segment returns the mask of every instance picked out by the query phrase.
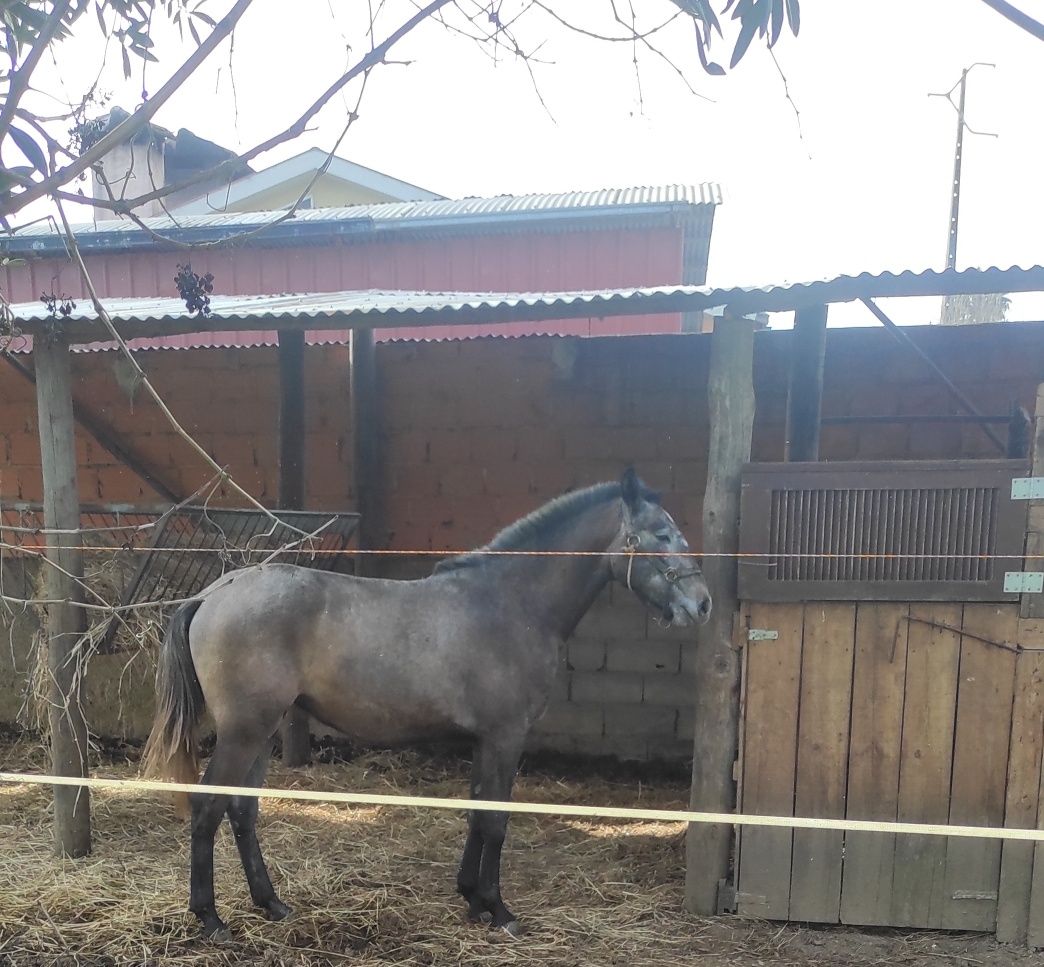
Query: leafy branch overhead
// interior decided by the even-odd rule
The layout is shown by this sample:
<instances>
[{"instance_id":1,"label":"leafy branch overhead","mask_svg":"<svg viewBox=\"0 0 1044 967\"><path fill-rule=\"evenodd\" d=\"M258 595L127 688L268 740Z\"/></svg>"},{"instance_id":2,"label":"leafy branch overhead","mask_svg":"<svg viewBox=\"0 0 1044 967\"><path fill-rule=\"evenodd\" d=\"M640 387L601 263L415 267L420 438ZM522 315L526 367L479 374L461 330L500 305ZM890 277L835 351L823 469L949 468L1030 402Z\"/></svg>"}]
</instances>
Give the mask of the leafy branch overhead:
<instances>
[{"instance_id":1,"label":"leafy branch overhead","mask_svg":"<svg viewBox=\"0 0 1044 967\"><path fill-rule=\"evenodd\" d=\"M720 15L738 23L738 31L729 66L735 68L747 52L755 36L766 40L768 48L774 47L780 36L785 19L794 36L798 34L800 27L800 0L726 0ZM721 24L710 0L672 0L678 7L693 17L696 26L698 55L705 72L714 75L722 75L727 72L717 63L709 60L713 34L723 37Z\"/></svg>"},{"instance_id":2,"label":"leafy branch overhead","mask_svg":"<svg viewBox=\"0 0 1044 967\"><path fill-rule=\"evenodd\" d=\"M85 197L82 189L70 190L117 147L150 135L154 116L216 50L229 39L247 11L257 18L284 16L272 5L255 4L252 0L0 0L0 24L7 64L0 66L0 223L40 199L71 201L131 217L138 206L206 181L214 183L233 177L255 158L306 133L316 116L353 81L367 81L372 71L387 64L392 47L422 25L434 23L450 34L472 39L496 60L506 51L525 64L536 85L534 68L548 29L567 29L601 41L626 43L644 51L666 63L695 94L684 69L698 65L709 75L724 75L756 47L772 49L784 34L798 35L801 23L800 0L671 0L675 12L665 20L655 0L629 0L630 15L625 17L620 0L590 0L578 6L584 18L572 23L555 9L562 0L382 0L378 3L336 5L362 16L358 37L346 38L351 61L324 91L303 94L298 117L280 131L192 176L190 183L162 185L133 199L106 190L105 197ZM48 72L62 67L61 41L92 31L101 38L94 49L102 69L108 56L118 49L124 78L140 69L144 89L147 69L161 61L165 81L155 90L143 90L140 102L117 121L87 116L108 100L100 87L102 72L86 90L69 91ZM691 63L675 63L657 44L659 31L691 22L697 41ZM1044 27L1006 0L981 1L1024 31L1044 39ZM183 61L170 67L173 51L159 49L170 28L194 42ZM726 66L711 58L719 43L732 48ZM381 39L378 23L399 16L403 19ZM542 16L531 44L519 39ZM598 30L599 19L615 24L610 34Z\"/></svg>"}]
</instances>

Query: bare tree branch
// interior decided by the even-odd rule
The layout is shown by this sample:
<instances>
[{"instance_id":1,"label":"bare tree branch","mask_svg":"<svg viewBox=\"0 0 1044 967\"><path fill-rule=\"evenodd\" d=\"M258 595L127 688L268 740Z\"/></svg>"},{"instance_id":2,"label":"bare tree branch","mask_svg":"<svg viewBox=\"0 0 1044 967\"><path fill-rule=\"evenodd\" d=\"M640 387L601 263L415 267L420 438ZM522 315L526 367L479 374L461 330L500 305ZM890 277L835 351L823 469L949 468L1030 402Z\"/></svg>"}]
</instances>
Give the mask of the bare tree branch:
<instances>
[{"instance_id":1,"label":"bare tree branch","mask_svg":"<svg viewBox=\"0 0 1044 967\"><path fill-rule=\"evenodd\" d=\"M305 110L289 127L241 155L240 160L247 162L281 144L303 134L309 121L319 112L332 97L353 79L382 62L385 56L394 45L451 0L432 0L428 4L364 56L359 62L336 81Z\"/></svg>"},{"instance_id":2,"label":"bare tree branch","mask_svg":"<svg viewBox=\"0 0 1044 967\"><path fill-rule=\"evenodd\" d=\"M113 323L111 317L102 303L88 271L62 204L55 201L62 222L68 248L85 286L96 313L106 329L134 370L137 378L175 431L204 462L225 482L251 505L273 521L301 535L305 533L281 521L267 508L233 479L226 467L221 467L207 451L181 425L147 377L125 341Z\"/></svg>"},{"instance_id":3,"label":"bare tree branch","mask_svg":"<svg viewBox=\"0 0 1044 967\"><path fill-rule=\"evenodd\" d=\"M1034 19L1004 0L982 0L987 5L1010 21L1038 39L1044 40L1044 24Z\"/></svg>"},{"instance_id":4,"label":"bare tree branch","mask_svg":"<svg viewBox=\"0 0 1044 967\"><path fill-rule=\"evenodd\" d=\"M10 196L0 207L0 214L9 215L18 211L33 201L51 194L88 169L118 145L126 142L143 129L162 106L184 83L232 30L254 0L237 0L236 4L217 25L206 39L168 80L156 94L135 111L132 115L103 137L76 161L18 195Z\"/></svg>"}]
</instances>

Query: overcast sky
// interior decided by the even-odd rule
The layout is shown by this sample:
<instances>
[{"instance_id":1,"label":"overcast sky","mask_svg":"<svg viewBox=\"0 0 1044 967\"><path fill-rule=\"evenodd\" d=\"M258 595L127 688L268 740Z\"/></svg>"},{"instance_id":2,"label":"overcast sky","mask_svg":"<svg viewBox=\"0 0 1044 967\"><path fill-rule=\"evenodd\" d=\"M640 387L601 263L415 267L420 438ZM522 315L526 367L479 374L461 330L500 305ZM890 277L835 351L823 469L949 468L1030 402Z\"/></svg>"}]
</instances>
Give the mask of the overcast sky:
<instances>
[{"instance_id":1,"label":"overcast sky","mask_svg":"<svg viewBox=\"0 0 1044 967\"><path fill-rule=\"evenodd\" d=\"M1044 85L1044 46L976 0L804 0L801 35L784 34L775 52L800 115L800 127L772 58L756 43L740 66L723 78L707 77L698 67L691 29L680 20L659 35L664 49L686 72L696 97L665 62L644 52L635 71L632 44L607 44L576 35L533 8L518 22L517 35L541 62L530 63L543 103L524 64L501 49L495 60L473 42L430 22L399 45L393 56L413 63L383 67L371 75L359 115L338 154L451 197L671 183L719 182L726 197L714 224L709 281L717 285L778 283L869 271L943 267L956 122L954 109L928 92L948 90L974 60L996 63L969 75L968 122L1000 138L966 136L958 266L1044 263L1041 102ZM232 148L245 149L284 127L366 47L362 0L257 0L237 29L231 63L226 45L159 114L157 121L173 130L184 127ZM78 93L95 73L105 45L94 21L83 19L76 38L63 46L57 69L67 90ZM331 102L307 136L258 159L255 168L314 146L332 148L356 91ZM556 0L553 9L569 21L612 32L608 0ZM144 88L156 90L189 49L163 33L156 47L164 62L148 69ZM937 322L938 300L903 300L883 303L902 322ZM102 83L122 106L133 109L143 87L140 74L123 83L117 59ZM380 38L416 9L408 0L386 0L377 24ZM1010 318L1044 318L1044 298L1016 295ZM854 304L831 309L833 324L867 324L866 309ZM651 23L675 9L667 0L631 0ZM1019 0L1024 10L1044 20L1044 0ZM217 17L230 4L209 0L203 8ZM522 0L503 0L502 18L522 7ZM726 61L732 45L722 44L717 57Z\"/></svg>"}]
</instances>

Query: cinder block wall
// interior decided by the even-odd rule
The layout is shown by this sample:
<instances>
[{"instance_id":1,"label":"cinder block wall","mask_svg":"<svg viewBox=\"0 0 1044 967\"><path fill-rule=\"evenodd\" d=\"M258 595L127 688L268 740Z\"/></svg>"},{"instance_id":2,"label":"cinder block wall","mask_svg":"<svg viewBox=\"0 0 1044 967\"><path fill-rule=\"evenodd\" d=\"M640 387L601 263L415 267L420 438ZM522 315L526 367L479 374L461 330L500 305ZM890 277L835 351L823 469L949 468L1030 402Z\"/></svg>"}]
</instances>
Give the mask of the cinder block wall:
<instances>
[{"instance_id":1,"label":"cinder block wall","mask_svg":"<svg viewBox=\"0 0 1044 967\"><path fill-rule=\"evenodd\" d=\"M709 433L705 401L709 336L680 336L586 339L544 337L381 344L379 351L385 516L389 548L443 552L482 545L500 528L567 489L614 478L631 462L664 496L665 504L698 548ZM625 590L614 588L597 602L564 653L552 703L532 742L540 747L637 758L685 756L690 743L693 635L660 629ZM142 353L148 374L183 424L262 501L274 503L277 477L277 359L275 349L216 349ZM952 404L925 367L880 329L829 332L823 414L830 416L953 412ZM1044 323L916 330L916 339L984 412L1005 413L1014 399L1031 409L1038 384L1044 380ZM210 475L129 379L114 353L75 356L76 394L185 493L196 489ZM352 509L347 351L325 345L307 350L306 475L309 508L326 510ZM869 425L825 427L820 454L825 460L987 457L996 455L980 428L961 425ZM39 500L41 491L33 387L12 373L0 371L0 499ZM782 459L789 332L766 332L756 340L754 460ZM85 436L79 439L81 498L86 502L156 503L158 497ZM415 577L429 572L435 558L412 557L387 562L389 576ZM93 721L117 721L116 728L139 729L145 714L113 719L99 708Z\"/></svg>"}]
</instances>

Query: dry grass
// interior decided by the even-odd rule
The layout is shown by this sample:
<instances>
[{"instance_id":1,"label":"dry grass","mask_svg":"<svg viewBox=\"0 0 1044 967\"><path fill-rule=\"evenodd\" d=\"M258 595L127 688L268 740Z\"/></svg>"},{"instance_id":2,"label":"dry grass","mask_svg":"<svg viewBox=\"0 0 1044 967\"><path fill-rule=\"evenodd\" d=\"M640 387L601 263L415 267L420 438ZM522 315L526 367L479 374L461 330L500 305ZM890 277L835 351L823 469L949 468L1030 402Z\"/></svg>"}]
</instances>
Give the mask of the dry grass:
<instances>
[{"instance_id":1,"label":"dry grass","mask_svg":"<svg viewBox=\"0 0 1044 967\"><path fill-rule=\"evenodd\" d=\"M294 965L514 965L675 967L777 964L978 964L1000 967L1037 962L1026 952L1008 951L986 938L861 933L840 929L816 931L736 920L704 921L681 911L682 847L676 826L613 821L592 823L546 817L515 816L505 856L504 894L528 930L519 942L463 922L463 904L452 892L464 823L459 814L393 808L352 808L280 801L263 803L260 835L274 881L296 916L286 923L268 924L250 905L232 837L224 826L216 850L216 886L220 910L233 928L234 945L203 945L186 910L188 829L168 804L141 794L94 793L95 852L85 860L61 861L52 857L48 791L39 787L0 785L0 963L18 967L47 964ZM292 772L275 767L273 785L459 796L467 789L464 766L421 754L380 753ZM562 780L540 773L519 780L518 799L672 807L683 804L684 784ZM0 766L7 770L42 769L46 765L40 745L18 740L0 746ZM135 775L136 763L108 760L95 773L115 777Z\"/></svg>"}]
</instances>

